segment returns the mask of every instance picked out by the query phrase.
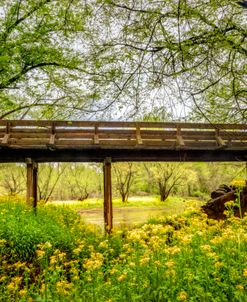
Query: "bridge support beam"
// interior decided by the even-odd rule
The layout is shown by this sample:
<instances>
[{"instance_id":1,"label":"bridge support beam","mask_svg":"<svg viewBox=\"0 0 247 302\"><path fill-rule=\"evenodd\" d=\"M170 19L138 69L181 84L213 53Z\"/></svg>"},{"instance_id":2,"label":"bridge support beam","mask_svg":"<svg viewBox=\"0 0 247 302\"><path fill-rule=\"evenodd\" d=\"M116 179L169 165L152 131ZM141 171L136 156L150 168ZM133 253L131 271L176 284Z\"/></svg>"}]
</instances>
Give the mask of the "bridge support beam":
<instances>
[{"instance_id":1,"label":"bridge support beam","mask_svg":"<svg viewBox=\"0 0 247 302\"><path fill-rule=\"evenodd\" d=\"M112 191L111 172L111 158L105 158L103 167L104 181L104 219L105 233L106 233L110 234L112 230L113 224L113 218L112 199Z\"/></svg>"},{"instance_id":2,"label":"bridge support beam","mask_svg":"<svg viewBox=\"0 0 247 302\"><path fill-rule=\"evenodd\" d=\"M38 164L34 162L31 158L27 158L26 160L27 168L27 185L26 202L28 206L32 206L34 208L38 207L37 206L37 184L38 168Z\"/></svg>"}]
</instances>

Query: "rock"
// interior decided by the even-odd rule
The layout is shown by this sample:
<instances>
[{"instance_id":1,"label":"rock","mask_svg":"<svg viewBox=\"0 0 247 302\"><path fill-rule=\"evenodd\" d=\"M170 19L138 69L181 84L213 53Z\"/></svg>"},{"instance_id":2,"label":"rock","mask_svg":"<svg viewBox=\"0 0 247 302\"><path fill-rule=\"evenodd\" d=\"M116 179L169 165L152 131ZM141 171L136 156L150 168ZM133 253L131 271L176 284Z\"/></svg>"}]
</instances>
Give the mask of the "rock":
<instances>
[{"instance_id":1,"label":"rock","mask_svg":"<svg viewBox=\"0 0 247 302\"><path fill-rule=\"evenodd\" d=\"M225 185L221 185L219 188L211 193L211 198L213 198L206 203L206 204L201 207L203 211L207 214L209 218L218 219L223 219L227 217L224 214L225 209L226 211L225 204L227 201L236 200L237 196L237 189L235 188L231 188ZM247 186L242 189L242 190L240 194L240 199L241 209L242 215L246 210L247 212ZM240 216L240 212L238 206L237 206L233 209L234 211L235 216Z\"/></svg>"}]
</instances>

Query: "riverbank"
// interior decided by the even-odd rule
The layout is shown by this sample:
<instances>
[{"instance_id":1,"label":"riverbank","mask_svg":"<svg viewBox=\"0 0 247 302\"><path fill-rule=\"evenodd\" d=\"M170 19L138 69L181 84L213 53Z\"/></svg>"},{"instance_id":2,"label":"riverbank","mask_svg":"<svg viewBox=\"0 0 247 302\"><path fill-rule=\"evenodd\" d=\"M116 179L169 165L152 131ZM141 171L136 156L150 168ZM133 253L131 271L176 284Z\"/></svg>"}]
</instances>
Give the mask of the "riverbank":
<instances>
[{"instance_id":1,"label":"riverbank","mask_svg":"<svg viewBox=\"0 0 247 302\"><path fill-rule=\"evenodd\" d=\"M128 203L122 203L120 199L117 198L113 199L113 222L114 228L120 229L132 227L148 221L153 218L164 217L181 214L190 207L199 208L203 202L199 200L177 197L170 197L166 202L161 202L157 196L139 197L130 197ZM99 226L103 228L104 224L103 215L103 199L89 199L84 201L60 201L52 202L51 204L58 206L68 207L74 210L81 215L82 219L87 223Z\"/></svg>"}]
</instances>

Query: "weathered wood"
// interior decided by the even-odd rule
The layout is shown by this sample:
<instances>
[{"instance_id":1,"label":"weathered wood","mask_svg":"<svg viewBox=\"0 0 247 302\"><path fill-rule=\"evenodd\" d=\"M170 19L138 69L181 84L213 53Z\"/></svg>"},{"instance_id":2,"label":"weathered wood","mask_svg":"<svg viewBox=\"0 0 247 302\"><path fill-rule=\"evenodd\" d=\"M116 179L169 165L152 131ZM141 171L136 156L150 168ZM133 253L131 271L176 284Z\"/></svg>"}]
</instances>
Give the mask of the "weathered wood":
<instances>
[{"instance_id":1,"label":"weathered wood","mask_svg":"<svg viewBox=\"0 0 247 302\"><path fill-rule=\"evenodd\" d=\"M104 179L104 218L105 232L109 234L110 233L111 233L113 225L113 218L112 199L112 192L111 173L111 159L109 158L105 158L103 167Z\"/></svg>"},{"instance_id":2,"label":"weathered wood","mask_svg":"<svg viewBox=\"0 0 247 302\"><path fill-rule=\"evenodd\" d=\"M0 141L0 145L7 145L9 141L10 135L9 133L6 133L3 138L1 142Z\"/></svg>"},{"instance_id":3,"label":"weathered wood","mask_svg":"<svg viewBox=\"0 0 247 302\"><path fill-rule=\"evenodd\" d=\"M51 134L50 137L48 145L47 143L47 148L51 150L55 150L56 148L55 142L56 136L56 134Z\"/></svg>"},{"instance_id":4,"label":"weathered wood","mask_svg":"<svg viewBox=\"0 0 247 302\"><path fill-rule=\"evenodd\" d=\"M26 159L27 169L27 190L26 199L27 205L31 206L34 208L36 208L37 204L37 184L38 168L38 164L33 161L32 159L28 158Z\"/></svg>"},{"instance_id":5,"label":"weathered wood","mask_svg":"<svg viewBox=\"0 0 247 302\"><path fill-rule=\"evenodd\" d=\"M185 123L127 122L61 121L36 121L28 120L14 121L0 120L0 147L16 150L17 153L21 149L32 150L36 153L39 149L41 154L47 147L49 151L60 150L64 153L62 157L66 159L67 150L81 150L89 160L93 160L96 156L91 157L90 152L96 148L98 150L102 149L109 150L104 152L108 158L112 156L112 150L119 150L122 159L122 153L128 150L131 152L137 148L139 149L141 158L150 159L146 157L145 150L153 149L155 152L159 150L163 151L168 150L180 151L185 148L187 155L194 150L209 151L220 150L221 154L211 156L211 160L218 160L219 157L231 158L236 159L243 151L247 151L247 125L219 124ZM136 155L128 154L129 160L136 159ZM48 154L50 158L56 159L56 154L52 155ZM0 160L2 161L10 160L8 156ZM103 161L100 155L96 161ZM163 154L159 159L164 160ZM178 157L175 152L174 159ZM154 160L151 155L150 160ZM27 152L26 157L29 156Z\"/></svg>"},{"instance_id":6,"label":"weathered wood","mask_svg":"<svg viewBox=\"0 0 247 302\"><path fill-rule=\"evenodd\" d=\"M143 143L141 136L141 131L139 126L137 123L136 128L136 140L138 145L142 145Z\"/></svg>"},{"instance_id":7,"label":"weathered wood","mask_svg":"<svg viewBox=\"0 0 247 302\"><path fill-rule=\"evenodd\" d=\"M218 129L216 129L216 135L215 135L217 143L218 143L219 147L226 147L226 145L224 141L221 137L220 134L220 130Z\"/></svg>"},{"instance_id":8,"label":"weathered wood","mask_svg":"<svg viewBox=\"0 0 247 302\"><path fill-rule=\"evenodd\" d=\"M98 127L97 125L96 125L95 124L94 138L93 137L94 143L94 144L98 145L99 143Z\"/></svg>"},{"instance_id":9,"label":"weathered wood","mask_svg":"<svg viewBox=\"0 0 247 302\"><path fill-rule=\"evenodd\" d=\"M107 122L99 121L101 122L87 121L55 121L55 122L47 120L38 121L34 120L0 120L0 126L5 125L9 122L13 127L18 126L18 127L23 126L27 126L31 127L35 126L40 127L52 127L52 123L54 123L56 127L94 127L96 123L100 127L131 127L135 129L136 125L138 124L140 128L153 128L155 129L160 128L164 129L171 128L177 128L178 125L182 129L223 129L221 130L228 129L238 129L247 130L247 124L216 124L194 123L188 123L156 122Z\"/></svg>"}]
</instances>

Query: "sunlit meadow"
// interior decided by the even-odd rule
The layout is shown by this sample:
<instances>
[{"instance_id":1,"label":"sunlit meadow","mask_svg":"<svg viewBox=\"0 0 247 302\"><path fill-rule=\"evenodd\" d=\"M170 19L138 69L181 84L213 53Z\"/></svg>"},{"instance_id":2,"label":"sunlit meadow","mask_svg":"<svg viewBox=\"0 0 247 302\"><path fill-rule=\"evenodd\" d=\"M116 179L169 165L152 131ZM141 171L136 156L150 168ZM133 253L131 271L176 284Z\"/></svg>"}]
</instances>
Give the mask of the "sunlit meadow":
<instances>
[{"instance_id":1,"label":"sunlit meadow","mask_svg":"<svg viewBox=\"0 0 247 302\"><path fill-rule=\"evenodd\" d=\"M231 217L224 221L216 221L208 219L200 210L190 209L182 215L151 220L147 223L130 230L114 231L111 236L105 237L99 229L98 233L91 225L86 225L76 213L65 208L49 206L41 207L35 212L31 209L26 208L24 204L17 200L7 200L2 199L0 203L0 301L100 301L104 302L125 301L213 301L217 302L228 301L247 301L247 216L242 219Z\"/></svg>"}]
</instances>

